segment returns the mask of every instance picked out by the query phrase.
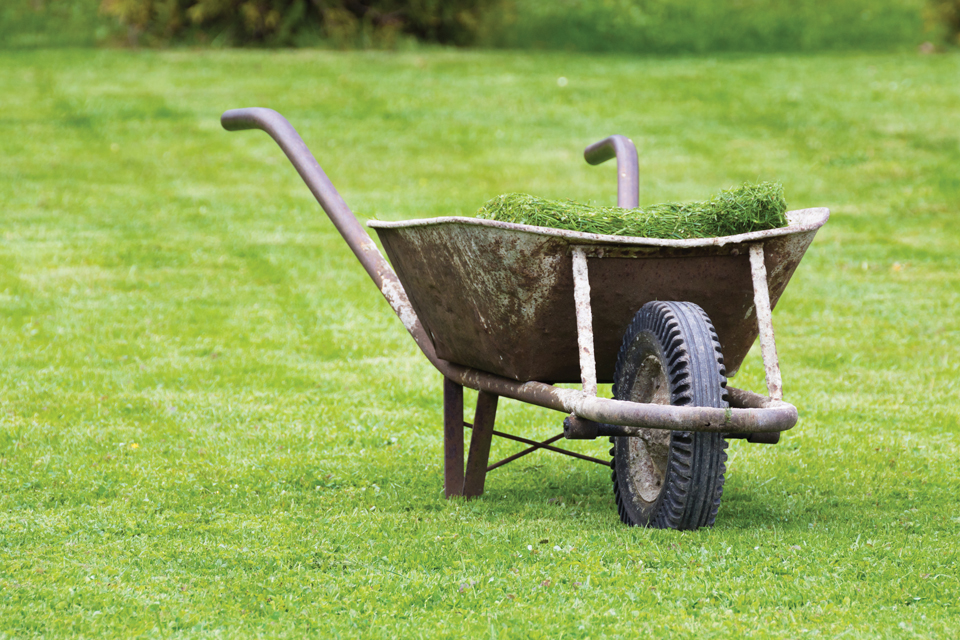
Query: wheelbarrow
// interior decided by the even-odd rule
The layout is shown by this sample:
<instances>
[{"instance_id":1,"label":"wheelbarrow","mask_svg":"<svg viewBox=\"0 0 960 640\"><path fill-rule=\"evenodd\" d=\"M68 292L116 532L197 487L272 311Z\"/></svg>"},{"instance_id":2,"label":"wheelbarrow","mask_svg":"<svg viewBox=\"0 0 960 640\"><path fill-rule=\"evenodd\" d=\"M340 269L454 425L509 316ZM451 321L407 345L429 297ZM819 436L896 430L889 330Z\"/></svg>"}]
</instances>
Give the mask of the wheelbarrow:
<instances>
[{"instance_id":1,"label":"wheelbarrow","mask_svg":"<svg viewBox=\"0 0 960 640\"><path fill-rule=\"evenodd\" d=\"M773 444L798 421L797 409L785 401L770 315L811 241L830 215L825 207L790 211L787 227L726 237L680 240L609 236L462 217L447 217L399 222L371 221L391 262L384 258L289 122L273 109L253 108L226 111L220 120L226 130L263 129L278 143L428 360L443 375L444 487L446 496L481 496L487 472L537 450L552 451L610 466L618 513L625 524L660 528L693 529L714 524L724 484L727 438ZM567 413L561 434L540 442L494 430L500 396ZM585 149L585 160L594 165L616 157L619 207L638 207L638 158L631 140L614 135ZM758 337L766 376L767 396L727 385ZM591 439L610 437L612 459L602 460L554 446L561 439ZM488 461L493 435L527 444L525 449L492 465ZM479 391L473 423L463 421L463 386ZM613 382L613 398L597 397L598 383ZM464 430L472 430L465 466ZM577 383L581 388L559 387L560 383Z\"/></svg>"}]
</instances>

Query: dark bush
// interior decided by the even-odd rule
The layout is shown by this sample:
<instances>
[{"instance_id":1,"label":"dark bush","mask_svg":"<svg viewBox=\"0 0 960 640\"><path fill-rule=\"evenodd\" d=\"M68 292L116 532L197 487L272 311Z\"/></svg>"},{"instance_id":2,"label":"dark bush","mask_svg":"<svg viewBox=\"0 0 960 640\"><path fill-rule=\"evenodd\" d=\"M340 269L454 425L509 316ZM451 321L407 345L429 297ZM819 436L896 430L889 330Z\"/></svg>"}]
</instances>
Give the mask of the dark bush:
<instances>
[{"instance_id":1,"label":"dark bush","mask_svg":"<svg viewBox=\"0 0 960 640\"><path fill-rule=\"evenodd\" d=\"M426 41L457 45L468 45L475 42L480 32L482 13L496 4L497 0L330 0L101 0L101 13L115 17L126 29L130 43L158 44L177 41L234 45L294 46L327 42L341 46L391 46L402 33Z\"/></svg>"},{"instance_id":2,"label":"dark bush","mask_svg":"<svg viewBox=\"0 0 960 640\"><path fill-rule=\"evenodd\" d=\"M706 53L733 51L891 50L913 48L924 39L924 21L928 38L936 43L960 45L960 0L681 0L0 0L0 47L92 46L104 42L127 42L149 46L178 43L221 46L297 46L390 47L406 39L461 45L635 53Z\"/></svg>"}]
</instances>

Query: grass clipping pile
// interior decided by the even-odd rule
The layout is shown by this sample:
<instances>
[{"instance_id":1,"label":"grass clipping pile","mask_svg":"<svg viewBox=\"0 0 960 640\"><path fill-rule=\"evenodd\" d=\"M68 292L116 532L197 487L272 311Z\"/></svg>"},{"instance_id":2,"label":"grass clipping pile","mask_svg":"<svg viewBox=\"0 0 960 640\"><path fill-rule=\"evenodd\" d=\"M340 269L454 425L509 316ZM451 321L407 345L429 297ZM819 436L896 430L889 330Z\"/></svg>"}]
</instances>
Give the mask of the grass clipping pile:
<instances>
[{"instance_id":1,"label":"grass clipping pile","mask_svg":"<svg viewBox=\"0 0 960 640\"><path fill-rule=\"evenodd\" d=\"M571 201L554 201L519 193L505 194L488 201L478 212L477 218L598 234L667 239L681 239L721 237L787 226L786 205L781 184L765 182L720 191L717 195L706 201L682 203L666 203L631 209L612 207L596 207Z\"/></svg>"}]
</instances>

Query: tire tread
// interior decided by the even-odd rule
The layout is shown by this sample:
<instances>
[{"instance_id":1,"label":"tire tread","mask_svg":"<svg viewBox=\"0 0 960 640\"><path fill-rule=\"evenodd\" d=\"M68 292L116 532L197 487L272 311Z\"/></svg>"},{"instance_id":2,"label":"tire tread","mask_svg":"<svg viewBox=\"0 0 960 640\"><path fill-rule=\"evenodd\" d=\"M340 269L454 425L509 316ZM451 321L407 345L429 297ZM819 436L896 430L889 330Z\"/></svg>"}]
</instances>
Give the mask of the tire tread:
<instances>
[{"instance_id":1,"label":"tire tread","mask_svg":"<svg viewBox=\"0 0 960 640\"><path fill-rule=\"evenodd\" d=\"M636 315L626 331L615 369L614 398L627 399L627 389L622 389L624 371L628 370L631 346L642 331L649 331L653 334L663 350L665 368L671 391L671 404L677 406L708 406L725 408L729 406L724 363L719 338L707 314L693 303L656 301L646 304ZM726 440L718 433L672 431L664 484L656 506L648 522L639 521L618 478L617 466L617 438L611 438L613 463L612 475L618 512L622 521L629 525L677 529L695 529L714 524L721 500L726 469Z\"/></svg>"}]
</instances>

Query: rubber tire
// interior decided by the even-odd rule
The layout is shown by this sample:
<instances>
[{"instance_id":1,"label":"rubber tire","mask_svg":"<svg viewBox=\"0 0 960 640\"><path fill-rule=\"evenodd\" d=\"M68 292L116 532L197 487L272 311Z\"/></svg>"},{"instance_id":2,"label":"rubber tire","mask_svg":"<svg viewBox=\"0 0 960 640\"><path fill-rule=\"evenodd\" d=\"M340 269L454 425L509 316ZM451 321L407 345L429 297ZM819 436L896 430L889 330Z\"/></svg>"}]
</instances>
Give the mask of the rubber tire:
<instances>
[{"instance_id":1,"label":"rubber tire","mask_svg":"<svg viewBox=\"0 0 960 640\"><path fill-rule=\"evenodd\" d=\"M667 529L693 530L714 524L723 491L727 443L722 434L702 432L663 431L649 429L644 437L611 437L614 493L621 520L628 525ZM727 408L729 404L724 364L718 336L707 314L694 303L656 301L645 304L636 315L626 331L615 369L613 392L615 399L665 403L676 405ZM643 468L654 469L655 464L663 477L649 471L642 477ZM657 387L656 380L665 381L669 389ZM652 376L637 375L652 372Z\"/></svg>"}]
</instances>

